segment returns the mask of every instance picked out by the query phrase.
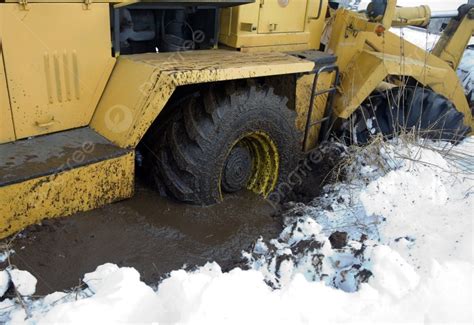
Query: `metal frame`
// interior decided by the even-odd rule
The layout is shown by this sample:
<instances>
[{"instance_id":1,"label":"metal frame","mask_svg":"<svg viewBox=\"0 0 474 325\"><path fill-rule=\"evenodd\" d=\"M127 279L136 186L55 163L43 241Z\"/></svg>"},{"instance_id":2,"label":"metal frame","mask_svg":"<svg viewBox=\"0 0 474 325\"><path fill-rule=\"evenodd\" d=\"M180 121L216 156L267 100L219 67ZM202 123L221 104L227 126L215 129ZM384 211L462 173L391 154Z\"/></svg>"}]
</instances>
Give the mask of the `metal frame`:
<instances>
[{"instance_id":1,"label":"metal frame","mask_svg":"<svg viewBox=\"0 0 474 325\"><path fill-rule=\"evenodd\" d=\"M315 74L312 86L311 95L307 116L304 135L303 141L303 145L302 150L305 151L307 143L309 131L311 127L320 124L322 124L321 130L320 134L323 136L323 140L326 140L329 132L330 127L329 127L332 123L332 116L334 96L337 90L337 86L339 82L340 75L338 66L334 64L325 66L319 68ZM311 119L314 107L314 103L315 97L319 96L324 94L329 94L327 99L326 106L323 119L311 123ZM327 89L319 91L316 91L317 84L319 79L319 76L323 73L331 73L335 71L335 78L333 86Z\"/></svg>"}]
</instances>

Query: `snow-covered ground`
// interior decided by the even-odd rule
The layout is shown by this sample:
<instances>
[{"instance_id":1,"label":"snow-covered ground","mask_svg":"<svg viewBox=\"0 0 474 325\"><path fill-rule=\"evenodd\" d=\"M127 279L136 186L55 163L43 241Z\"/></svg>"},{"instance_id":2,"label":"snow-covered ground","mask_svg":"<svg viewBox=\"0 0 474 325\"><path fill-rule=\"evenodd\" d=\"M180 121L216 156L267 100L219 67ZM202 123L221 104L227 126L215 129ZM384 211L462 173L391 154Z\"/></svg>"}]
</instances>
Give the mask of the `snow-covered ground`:
<instances>
[{"instance_id":1,"label":"snow-covered ground","mask_svg":"<svg viewBox=\"0 0 474 325\"><path fill-rule=\"evenodd\" d=\"M426 322L473 323L474 268L473 252L474 182L474 136L455 147L447 143L417 142L400 139L388 143L376 142L366 148L347 152L341 171L344 176L342 182L325 186L324 194L306 205L300 203L290 204L284 216L285 227L280 236L269 242L257 239L253 248L242 253L249 269L223 272L216 263L210 262L194 271L177 270L155 288L140 281L140 275L135 269L108 264L101 265L83 277L84 286L69 292L56 292L39 299L32 299L37 280L26 271L11 269L0 271L0 298L12 287L21 298L7 298L0 301L0 323L64 323L93 324L130 322L161 323L265 323L377 322ZM403 28L404 37L424 48L429 48L437 36L412 33L411 29ZM462 82L471 84L473 51L467 51L459 70ZM455 10L463 1L441 1L430 1L435 10ZM406 5L417 5L425 1L409 0Z\"/></svg>"},{"instance_id":2,"label":"snow-covered ground","mask_svg":"<svg viewBox=\"0 0 474 325\"><path fill-rule=\"evenodd\" d=\"M167 323L312 323L341 321L358 322L374 321L383 322L472 322L473 267L472 244L474 200L474 136L454 148L450 144L425 142L414 144L400 139L387 143L375 143L363 149L348 152L341 171L345 176L343 182L326 186L324 194L308 204L292 204L285 215L285 227L280 237L268 242L258 240L251 251L243 252L250 270L237 269L224 273L216 263L209 263L192 272L177 269L155 289L140 281L140 274L134 269L105 263L83 278L88 287L68 293L58 291L36 301L24 296L22 305L15 299L5 299L0 304L0 321L42 323L70 322L83 324L90 323L144 322ZM14 269L0 273L0 290L12 278L20 295L31 295L36 281L28 274Z\"/></svg>"}]
</instances>

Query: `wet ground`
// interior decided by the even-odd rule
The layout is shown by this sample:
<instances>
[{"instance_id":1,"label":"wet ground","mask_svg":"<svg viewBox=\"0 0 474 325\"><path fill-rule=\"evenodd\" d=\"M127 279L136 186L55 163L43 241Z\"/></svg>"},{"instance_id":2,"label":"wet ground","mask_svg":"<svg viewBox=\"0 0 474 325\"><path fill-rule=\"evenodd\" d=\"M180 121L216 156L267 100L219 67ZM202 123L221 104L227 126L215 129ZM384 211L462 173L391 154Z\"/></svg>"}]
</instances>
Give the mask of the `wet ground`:
<instances>
[{"instance_id":1,"label":"wet ground","mask_svg":"<svg viewBox=\"0 0 474 325\"><path fill-rule=\"evenodd\" d=\"M11 258L11 263L17 267L31 272L38 279L37 294L41 295L60 290L65 290L78 285L84 273L93 271L98 265L108 262L134 267L140 272L142 279L149 284L155 284L171 270L178 269L185 265L201 265L209 261L217 261L223 269L230 268L240 261L241 250L249 248L259 236L269 239L277 237L281 230L280 219L272 217L275 211L269 203L252 193L248 192L227 196L222 204L209 207L198 207L177 203L158 196L156 192L142 185L138 185L133 198L98 209L64 218L45 221L40 225L31 226L14 239L12 246L15 251Z\"/></svg>"},{"instance_id":2,"label":"wet ground","mask_svg":"<svg viewBox=\"0 0 474 325\"><path fill-rule=\"evenodd\" d=\"M138 180L134 198L68 217L44 221L39 225L30 226L13 239L11 246L15 251L10 260L17 268L30 271L38 280L36 294L41 295L69 289L78 285L84 273L94 271L97 266L108 262L137 268L146 284L155 285L172 270L204 264L208 261L217 261L225 271L241 264L241 252L250 248L260 236L267 240L278 237L282 229L281 219L273 204L250 192L242 192L226 196L223 203L209 207L198 207L175 202L159 196L157 192ZM340 161L343 149L336 145L327 144L309 154L294 173L301 181L293 186L291 191L279 196L282 209L287 201L307 202L319 195L323 183L335 180L328 177ZM0 269L8 265L0 262Z\"/></svg>"}]
</instances>

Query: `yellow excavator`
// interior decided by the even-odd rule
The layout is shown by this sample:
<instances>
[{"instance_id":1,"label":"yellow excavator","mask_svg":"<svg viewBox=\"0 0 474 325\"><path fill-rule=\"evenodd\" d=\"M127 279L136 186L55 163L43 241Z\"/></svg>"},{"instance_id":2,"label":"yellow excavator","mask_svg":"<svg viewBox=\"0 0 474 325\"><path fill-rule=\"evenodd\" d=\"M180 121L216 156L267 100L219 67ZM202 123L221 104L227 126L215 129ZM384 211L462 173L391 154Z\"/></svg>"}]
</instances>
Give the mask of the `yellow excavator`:
<instances>
[{"instance_id":1,"label":"yellow excavator","mask_svg":"<svg viewBox=\"0 0 474 325\"><path fill-rule=\"evenodd\" d=\"M158 193L188 203L207 205L221 201L226 193L247 189L267 197L292 174L304 154L332 135L362 144L379 132L388 137L404 131L415 131L425 137L457 142L471 132L472 112L456 70L473 30L474 8L468 4L461 6L451 19L434 48L428 52L390 31L393 26L428 26L431 13L429 6L398 8L395 0L373 0L364 12L356 12L340 7L335 1L321 0L0 0L0 237L5 237L41 220L95 208L133 195L136 168L155 185Z\"/></svg>"}]
</instances>

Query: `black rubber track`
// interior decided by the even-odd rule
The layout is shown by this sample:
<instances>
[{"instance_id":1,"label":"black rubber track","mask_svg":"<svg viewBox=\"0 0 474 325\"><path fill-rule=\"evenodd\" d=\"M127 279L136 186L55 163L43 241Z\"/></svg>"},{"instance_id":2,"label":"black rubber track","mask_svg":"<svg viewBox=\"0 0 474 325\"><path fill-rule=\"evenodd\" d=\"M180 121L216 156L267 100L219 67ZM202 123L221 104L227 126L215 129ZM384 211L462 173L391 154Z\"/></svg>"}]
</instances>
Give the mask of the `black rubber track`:
<instances>
[{"instance_id":1,"label":"black rubber track","mask_svg":"<svg viewBox=\"0 0 474 325\"><path fill-rule=\"evenodd\" d=\"M266 133L276 145L279 155L279 181L286 179L288 174L296 168L299 158L301 136L295 127L296 113L286 107L287 99L275 94L272 88L255 85L236 89L232 86L215 85L190 98L181 105L182 114L176 114L178 118L170 121L165 128L165 132L157 137L158 141L152 147L155 159L152 169L153 176L160 193L170 195L180 201L203 205L209 205L219 202L221 198L219 187L220 174L225 164L226 156L236 141L246 134L257 131Z\"/></svg>"},{"instance_id":2,"label":"black rubber track","mask_svg":"<svg viewBox=\"0 0 474 325\"><path fill-rule=\"evenodd\" d=\"M456 110L455 106L449 100L429 89L420 87L402 87L375 94L365 101L352 117L352 125L349 132L351 137L350 141L362 144L366 143L376 134L382 134L389 138L404 132L413 132L423 138L448 141L456 143L463 140L471 129L463 123L464 114Z\"/></svg>"}]
</instances>

